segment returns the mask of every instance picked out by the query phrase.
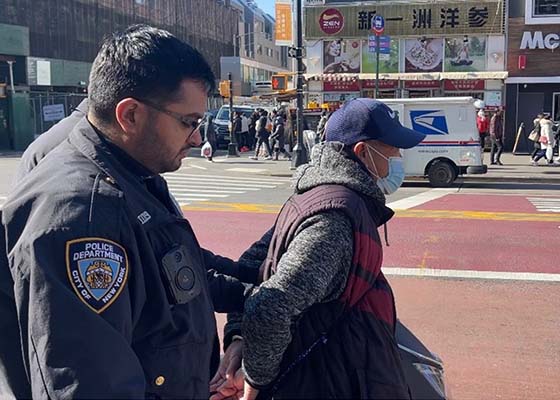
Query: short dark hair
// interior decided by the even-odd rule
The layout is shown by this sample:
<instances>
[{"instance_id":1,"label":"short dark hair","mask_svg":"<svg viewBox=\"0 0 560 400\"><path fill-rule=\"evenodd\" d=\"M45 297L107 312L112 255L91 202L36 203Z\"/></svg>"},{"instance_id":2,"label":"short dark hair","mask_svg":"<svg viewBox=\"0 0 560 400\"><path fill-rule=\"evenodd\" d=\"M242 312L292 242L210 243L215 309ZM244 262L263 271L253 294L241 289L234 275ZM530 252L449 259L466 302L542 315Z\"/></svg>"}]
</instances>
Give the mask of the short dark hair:
<instances>
[{"instance_id":1,"label":"short dark hair","mask_svg":"<svg viewBox=\"0 0 560 400\"><path fill-rule=\"evenodd\" d=\"M114 108L124 98L131 97L165 103L171 100L184 79L191 79L204 85L209 93L215 89L215 77L208 63L199 52L167 31L146 25L133 25L121 32L116 32L105 38L92 66L88 91L90 106L96 116L106 121L114 121Z\"/></svg>"}]
</instances>

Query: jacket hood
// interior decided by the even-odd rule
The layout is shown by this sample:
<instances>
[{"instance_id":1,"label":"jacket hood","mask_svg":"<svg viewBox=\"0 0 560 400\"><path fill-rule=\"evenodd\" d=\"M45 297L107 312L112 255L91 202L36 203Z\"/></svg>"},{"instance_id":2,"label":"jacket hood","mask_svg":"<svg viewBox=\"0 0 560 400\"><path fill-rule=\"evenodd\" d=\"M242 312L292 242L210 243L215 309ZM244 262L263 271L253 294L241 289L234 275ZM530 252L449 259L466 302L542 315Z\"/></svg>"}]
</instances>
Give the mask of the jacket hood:
<instances>
[{"instance_id":1,"label":"jacket hood","mask_svg":"<svg viewBox=\"0 0 560 400\"><path fill-rule=\"evenodd\" d=\"M369 173L356 161L349 158L342 151L344 145L339 142L325 142L315 145L313 149L310 162L298 168L294 175L292 183L297 194L302 193L320 185L342 185L359 193L368 201L368 205L377 208L381 218L378 222L381 224L385 223L394 213L385 206L385 196Z\"/></svg>"}]
</instances>

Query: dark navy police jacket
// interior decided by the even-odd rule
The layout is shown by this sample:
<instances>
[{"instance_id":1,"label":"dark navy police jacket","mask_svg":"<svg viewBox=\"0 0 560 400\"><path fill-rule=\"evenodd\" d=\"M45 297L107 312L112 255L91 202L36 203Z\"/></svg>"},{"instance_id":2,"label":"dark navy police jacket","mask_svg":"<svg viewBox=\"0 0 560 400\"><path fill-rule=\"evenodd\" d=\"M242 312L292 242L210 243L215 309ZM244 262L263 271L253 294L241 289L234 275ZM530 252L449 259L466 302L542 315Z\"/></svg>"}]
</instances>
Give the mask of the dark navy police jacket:
<instances>
[{"instance_id":1,"label":"dark navy police jacket","mask_svg":"<svg viewBox=\"0 0 560 400\"><path fill-rule=\"evenodd\" d=\"M188 221L148 190L146 179L127 168L84 117L70 133L69 138L53 150L24 178L10 195L2 211L2 235L5 242L0 251L0 327L3 337L0 346L0 397L67 398L209 398L208 383L218 355L214 311L229 312L242 310L244 287L236 281L207 270L208 252L202 250Z\"/></svg>"}]
</instances>

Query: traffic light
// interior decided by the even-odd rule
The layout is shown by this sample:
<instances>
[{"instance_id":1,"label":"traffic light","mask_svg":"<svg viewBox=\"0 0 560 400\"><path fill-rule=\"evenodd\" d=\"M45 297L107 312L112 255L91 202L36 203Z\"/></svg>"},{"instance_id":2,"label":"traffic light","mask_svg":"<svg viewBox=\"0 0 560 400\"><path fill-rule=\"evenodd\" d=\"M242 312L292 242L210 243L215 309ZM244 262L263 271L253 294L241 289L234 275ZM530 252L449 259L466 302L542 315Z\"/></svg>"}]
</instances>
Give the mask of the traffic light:
<instances>
[{"instance_id":1,"label":"traffic light","mask_svg":"<svg viewBox=\"0 0 560 400\"><path fill-rule=\"evenodd\" d=\"M229 97L230 92L229 85L230 87L230 82L227 80L223 80L225 81L220 81L219 86L219 92L221 96L225 97Z\"/></svg>"},{"instance_id":2,"label":"traffic light","mask_svg":"<svg viewBox=\"0 0 560 400\"><path fill-rule=\"evenodd\" d=\"M271 85L273 90L276 91L282 91L287 89L287 76L281 75L273 75L271 79Z\"/></svg>"}]
</instances>

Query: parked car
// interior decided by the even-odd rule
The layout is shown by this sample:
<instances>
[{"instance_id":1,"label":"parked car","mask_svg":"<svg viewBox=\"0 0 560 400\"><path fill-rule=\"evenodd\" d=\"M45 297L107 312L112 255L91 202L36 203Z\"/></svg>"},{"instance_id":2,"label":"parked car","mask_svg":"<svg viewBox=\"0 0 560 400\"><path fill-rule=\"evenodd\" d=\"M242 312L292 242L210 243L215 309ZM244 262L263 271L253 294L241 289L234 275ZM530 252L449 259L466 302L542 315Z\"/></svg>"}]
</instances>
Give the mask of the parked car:
<instances>
[{"instance_id":1,"label":"parked car","mask_svg":"<svg viewBox=\"0 0 560 400\"><path fill-rule=\"evenodd\" d=\"M217 138L217 142L218 148L227 148L230 141L229 123L230 121L229 106L224 104L219 110L214 118L214 122L216 129ZM246 106L234 106L232 110L242 112L245 116L249 118L253 112L254 108Z\"/></svg>"}]
</instances>

